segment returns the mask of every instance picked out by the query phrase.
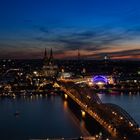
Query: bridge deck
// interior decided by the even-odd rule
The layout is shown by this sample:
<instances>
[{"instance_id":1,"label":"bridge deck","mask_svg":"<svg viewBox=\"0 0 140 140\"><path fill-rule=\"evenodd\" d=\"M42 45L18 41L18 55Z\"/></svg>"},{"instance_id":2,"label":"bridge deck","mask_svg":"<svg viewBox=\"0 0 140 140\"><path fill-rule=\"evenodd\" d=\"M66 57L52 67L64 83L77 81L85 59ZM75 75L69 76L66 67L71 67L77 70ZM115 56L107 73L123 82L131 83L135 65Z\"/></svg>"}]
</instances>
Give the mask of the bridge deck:
<instances>
[{"instance_id":1,"label":"bridge deck","mask_svg":"<svg viewBox=\"0 0 140 140\"><path fill-rule=\"evenodd\" d=\"M76 84L73 82L62 81L58 81L58 83L60 86L61 90L62 90L72 99L81 107L81 109L85 111L86 112L97 121L114 137L125 137L127 136L135 138L140 138L140 132L138 126L138 125L132 117L124 110L120 107L114 104L103 104L96 93L94 93L94 90L90 88L86 85L80 84Z\"/></svg>"}]
</instances>

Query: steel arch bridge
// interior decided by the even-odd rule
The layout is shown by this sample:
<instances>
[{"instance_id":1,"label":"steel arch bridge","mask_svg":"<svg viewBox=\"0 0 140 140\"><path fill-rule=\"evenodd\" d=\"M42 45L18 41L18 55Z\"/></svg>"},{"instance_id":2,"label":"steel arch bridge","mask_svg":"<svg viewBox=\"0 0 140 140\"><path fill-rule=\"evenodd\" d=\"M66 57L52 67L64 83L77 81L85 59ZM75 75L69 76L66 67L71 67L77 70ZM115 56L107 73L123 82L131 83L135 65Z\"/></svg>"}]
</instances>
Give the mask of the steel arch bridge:
<instances>
[{"instance_id":1,"label":"steel arch bridge","mask_svg":"<svg viewBox=\"0 0 140 140\"><path fill-rule=\"evenodd\" d=\"M123 109L119 106L114 104L106 103L106 104L101 102L100 98L98 96L94 91L95 90L89 87L85 84L84 83L78 84L74 83L76 82L62 80L61 82L61 80L57 82L60 87L61 90L66 94L75 102L81 107L81 110L83 110L92 117L98 122L114 137L120 137L122 138L127 136L140 139L140 133L139 126L133 118Z\"/></svg>"},{"instance_id":2,"label":"steel arch bridge","mask_svg":"<svg viewBox=\"0 0 140 140\"><path fill-rule=\"evenodd\" d=\"M122 116L122 120L124 118L128 123L129 121L130 127L133 123L133 126L138 127L139 126L135 120L131 117L129 113L124 110L124 109L119 106L115 104L109 103L104 104L109 107L107 108L111 108L109 109L115 112L121 116Z\"/></svg>"}]
</instances>

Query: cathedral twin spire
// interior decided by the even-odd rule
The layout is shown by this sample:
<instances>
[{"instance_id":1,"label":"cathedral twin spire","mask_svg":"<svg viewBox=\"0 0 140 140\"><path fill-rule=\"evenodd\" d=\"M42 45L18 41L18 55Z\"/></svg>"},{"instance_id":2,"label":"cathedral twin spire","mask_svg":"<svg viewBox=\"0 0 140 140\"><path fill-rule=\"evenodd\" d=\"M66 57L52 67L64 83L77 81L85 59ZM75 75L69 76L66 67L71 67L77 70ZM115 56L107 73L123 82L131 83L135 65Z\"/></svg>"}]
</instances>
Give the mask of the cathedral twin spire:
<instances>
[{"instance_id":1,"label":"cathedral twin spire","mask_svg":"<svg viewBox=\"0 0 140 140\"><path fill-rule=\"evenodd\" d=\"M50 53L50 57L47 56L47 51L45 47L44 58L44 64L47 65L51 63L52 65L53 61L53 52L51 47Z\"/></svg>"},{"instance_id":2,"label":"cathedral twin spire","mask_svg":"<svg viewBox=\"0 0 140 140\"><path fill-rule=\"evenodd\" d=\"M50 57L48 58L47 53L47 51L45 47L44 59L48 59L53 59L53 52L51 47L50 53Z\"/></svg>"},{"instance_id":3,"label":"cathedral twin spire","mask_svg":"<svg viewBox=\"0 0 140 140\"><path fill-rule=\"evenodd\" d=\"M47 52L45 47L44 59L45 58L47 57Z\"/></svg>"}]
</instances>

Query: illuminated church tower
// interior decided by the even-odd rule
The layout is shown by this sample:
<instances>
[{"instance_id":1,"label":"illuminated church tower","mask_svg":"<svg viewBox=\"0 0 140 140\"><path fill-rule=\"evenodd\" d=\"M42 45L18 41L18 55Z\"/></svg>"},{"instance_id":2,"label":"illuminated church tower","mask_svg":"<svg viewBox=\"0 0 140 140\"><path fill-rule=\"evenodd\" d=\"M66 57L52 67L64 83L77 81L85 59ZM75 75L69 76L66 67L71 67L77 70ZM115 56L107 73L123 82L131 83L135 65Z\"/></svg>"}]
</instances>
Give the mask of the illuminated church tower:
<instances>
[{"instance_id":1,"label":"illuminated church tower","mask_svg":"<svg viewBox=\"0 0 140 140\"><path fill-rule=\"evenodd\" d=\"M44 76L49 77L55 77L57 73L58 69L58 67L59 66L55 65L53 57L53 52L51 48L50 52L50 56L48 59L47 54L46 48L45 50L44 57L43 62L44 60L43 69Z\"/></svg>"}]
</instances>

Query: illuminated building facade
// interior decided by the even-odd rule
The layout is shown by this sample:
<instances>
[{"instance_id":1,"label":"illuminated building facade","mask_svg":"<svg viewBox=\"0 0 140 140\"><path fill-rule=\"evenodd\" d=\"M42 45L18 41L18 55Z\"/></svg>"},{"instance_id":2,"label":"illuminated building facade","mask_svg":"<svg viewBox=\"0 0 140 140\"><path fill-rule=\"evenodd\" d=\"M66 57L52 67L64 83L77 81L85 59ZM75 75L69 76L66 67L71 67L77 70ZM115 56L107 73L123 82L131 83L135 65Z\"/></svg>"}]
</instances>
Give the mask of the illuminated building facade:
<instances>
[{"instance_id":1,"label":"illuminated building facade","mask_svg":"<svg viewBox=\"0 0 140 140\"><path fill-rule=\"evenodd\" d=\"M98 75L94 76L92 80L94 84L101 85L114 84L115 83L113 78L114 77L110 76L109 76Z\"/></svg>"},{"instance_id":2,"label":"illuminated building facade","mask_svg":"<svg viewBox=\"0 0 140 140\"><path fill-rule=\"evenodd\" d=\"M108 82L108 80L105 76L99 75L93 77L93 82L98 85L103 84L107 84Z\"/></svg>"}]
</instances>

